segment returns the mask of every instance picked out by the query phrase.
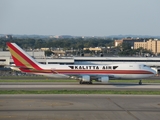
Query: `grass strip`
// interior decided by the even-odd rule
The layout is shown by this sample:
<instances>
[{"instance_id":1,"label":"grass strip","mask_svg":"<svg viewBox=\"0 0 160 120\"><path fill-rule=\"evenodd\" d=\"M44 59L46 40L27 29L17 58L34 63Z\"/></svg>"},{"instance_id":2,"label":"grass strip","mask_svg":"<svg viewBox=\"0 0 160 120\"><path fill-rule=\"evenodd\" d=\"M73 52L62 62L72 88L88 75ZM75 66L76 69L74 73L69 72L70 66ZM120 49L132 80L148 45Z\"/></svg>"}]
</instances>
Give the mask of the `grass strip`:
<instances>
[{"instance_id":1,"label":"grass strip","mask_svg":"<svg viewBox=\"0 0 160 120\"><path fill-rule=\"evenodd\" d=\"M45 78L50 79L52 79L47 77L41 76L0 76L0 79L47 79Z\"/></svg>"},{"instance_id":2,"label":"grass strip","mask_svg":"<svg viewBox=\"0 0 160 120\"><path fill-rule=\"evenodd\" d=\"M62 79L50 78L42 76L0 76L0 82L77 82L77 80L71 79ZM140 81L138 80L109 80L110 83L137 83ZM144 83L160 83L160 79L156 79L158 78L154 79L150 78L151 79L145 79L141 81Z\"/></svg>"},{"instance_id":3,"label":"grass strip","mask_svg":"<svg viewBox=\"0 0 160 120\"><path fill-rule=\"evenodd\" d=\"M134 91L118 90L119 91L113 90L30 90L32 91L28 90L0 90L0 94L119 94L132 95L130 94L137 95L160 95L160 91Z\"/></svg>"},{"instance_id":4,"label":"grass strip","mask_svg":"<svg viewBox=\"0 0 160 120\"><path fill-rule=\"evenodd\" d=\"M65 79L51 79L53 80L49 79L17 79L19 80L11 79L0 79L0 82L77 82L77 80Z\"/></svg>"},{"instance_id":5,"label":"grass strip","mask_svg":"<svg viewBox=\"0 0 160 120\"><path fill-rule=\"evenodd\" d=\"M0 79L0 82L79 82L77 80L69 79L28 79L22 78L24 79ZM139 80L109 80L109 83L137 83L138 85ZM142 80L143 83L160 83L160 80Z\"/></svg>"}]
</instances>

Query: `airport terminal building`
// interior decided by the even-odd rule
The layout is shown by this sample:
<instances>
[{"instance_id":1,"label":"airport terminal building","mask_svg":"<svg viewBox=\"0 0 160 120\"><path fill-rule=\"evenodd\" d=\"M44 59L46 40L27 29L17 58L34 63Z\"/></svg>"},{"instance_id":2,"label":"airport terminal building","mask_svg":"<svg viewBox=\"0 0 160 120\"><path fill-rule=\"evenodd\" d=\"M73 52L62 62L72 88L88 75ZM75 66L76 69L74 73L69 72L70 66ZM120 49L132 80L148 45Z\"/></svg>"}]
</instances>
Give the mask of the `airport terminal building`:
<instances>
[{"instance_id":1,"label":"airport terminal building","mask_svg":"<svg viewBox=\"0 0 160 120\"><path fill-rule=\"evenodd\" d=\"M88 64L90 65L97 64L101 65L125 63L138 63L145 64L152 67L156 67L156 68L160 69L160 57L68 57L50 58L46 58L43 51L39 51L41 52L27 52L30 56L34 57L39 63L46 64L64 64L69 65L73 64L80 65L84 65ZM14 63L11 56L9 51L0 51L0 66L2 66L14 64Z\"/></svg>"}]
</instances>

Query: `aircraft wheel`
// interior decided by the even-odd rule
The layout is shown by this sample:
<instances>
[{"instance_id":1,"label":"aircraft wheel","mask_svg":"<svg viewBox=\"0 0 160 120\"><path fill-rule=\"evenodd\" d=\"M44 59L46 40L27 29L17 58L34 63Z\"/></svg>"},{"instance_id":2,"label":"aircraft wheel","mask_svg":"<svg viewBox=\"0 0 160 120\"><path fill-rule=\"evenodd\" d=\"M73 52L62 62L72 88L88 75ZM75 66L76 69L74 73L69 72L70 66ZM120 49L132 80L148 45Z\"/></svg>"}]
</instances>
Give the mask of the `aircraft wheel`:
<instances>
[{"instance_id":1,"label":"aircraft wheel","mask_svg":"<svg viewBox=\"0 0 160 120\"><path fill-rule=\"evenodd\" d=\"M89 84L92 84L92 81L90 81Z\"/></svg>"},{"instance_id":2,"label":"aircraft wheel","mask_svg":"<svg viewBox=\"0 0 160 120\"><path fill-rule=\"evenodd\" d=\"M82 79L79 83L79 84L83 84Z\"/></svg>"},{"instance_id":3,"label":"aircraft wheel","mask_svg":"<svg viewBox=\"0 0 160 120\"><path fill-rule=\"evenodd\" d=\"M139 83L139 85L142 85L142 80L140 80Z\"/></svg>"}]
</instances>

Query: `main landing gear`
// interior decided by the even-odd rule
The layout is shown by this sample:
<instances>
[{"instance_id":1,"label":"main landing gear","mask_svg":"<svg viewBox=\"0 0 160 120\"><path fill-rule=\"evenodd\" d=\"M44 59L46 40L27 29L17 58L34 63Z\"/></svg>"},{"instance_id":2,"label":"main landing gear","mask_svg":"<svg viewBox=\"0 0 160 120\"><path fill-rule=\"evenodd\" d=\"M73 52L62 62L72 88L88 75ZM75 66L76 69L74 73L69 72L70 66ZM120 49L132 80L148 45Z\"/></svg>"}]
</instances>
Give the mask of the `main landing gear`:
<instances>
[{"instance_id":1,"label":"main landing gear","mask_svg":"<svg viewBox=\"0 0 160 120\"><path fill-rule=\"evenodd\" d=\"M80 79L79 84L92 84L92 81L86 82L85 82L81 80Z\"/></svg>"},{"instance_id":2,"label":"main landing gear","mask_svg":"<svg viewBox=\"0 0 160 120\"><path fill-rule=\"evenodd\" d=\"M142 85L142 80L140 80L139 83L139 85Z\"/></svg>"}]
</instances>

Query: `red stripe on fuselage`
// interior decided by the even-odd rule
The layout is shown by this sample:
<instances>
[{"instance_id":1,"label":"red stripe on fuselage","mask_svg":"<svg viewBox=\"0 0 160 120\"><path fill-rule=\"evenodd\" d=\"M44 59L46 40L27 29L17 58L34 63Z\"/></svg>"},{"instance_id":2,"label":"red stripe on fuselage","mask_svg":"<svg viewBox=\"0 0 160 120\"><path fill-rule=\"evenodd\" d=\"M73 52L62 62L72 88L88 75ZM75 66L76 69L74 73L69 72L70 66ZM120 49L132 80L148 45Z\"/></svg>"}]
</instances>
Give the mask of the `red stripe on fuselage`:
<instances>
[{"instance_id":1,"label":"red stripe on fuselage","mask_svg":"<svg viewBox=\"0 0 160 120\"><path fill-rule=\"evenodd\" d=\"M44 70L40 71L29 71L32 73L46 73L59 74L74 75L80 75L87 74L91 75L98 74L109 74L107 75L112 74L155 74L151 72L150 71L138 70L64 70L66 71L62 70L57 70L53 72L51 69L51 71L47 70L46 71ZM27 70L26 72L28 72Z\"/></svg>"},{"instance_id":2,"label":"red stripe on fuselage","mask_svg":"<svg viewBox=\"0 0 160 120\"><path fill-rule=\"evenodd\" d=\"M155 74L151 72L150 71L140 70L67 70L65 71L61 70L56 70L57 73L62 74Z\"/></svg>"},{"instance_id":3,"label":"red stripe on fuselage","mask_svg":"<svg viewBox=\"0 0 160 120\"><path fill-rule=\"evenodd\" d=\"M13 43L7 43L8 46L18 54L24 59L32 66L36 69L38 70L42 70L39 66L32 61L20 51L13 45L11 44ZM23 65L26 67L28 66ZM15 60L15 62L16 62L16 61Z\"/></svg>"}]
</instances>

